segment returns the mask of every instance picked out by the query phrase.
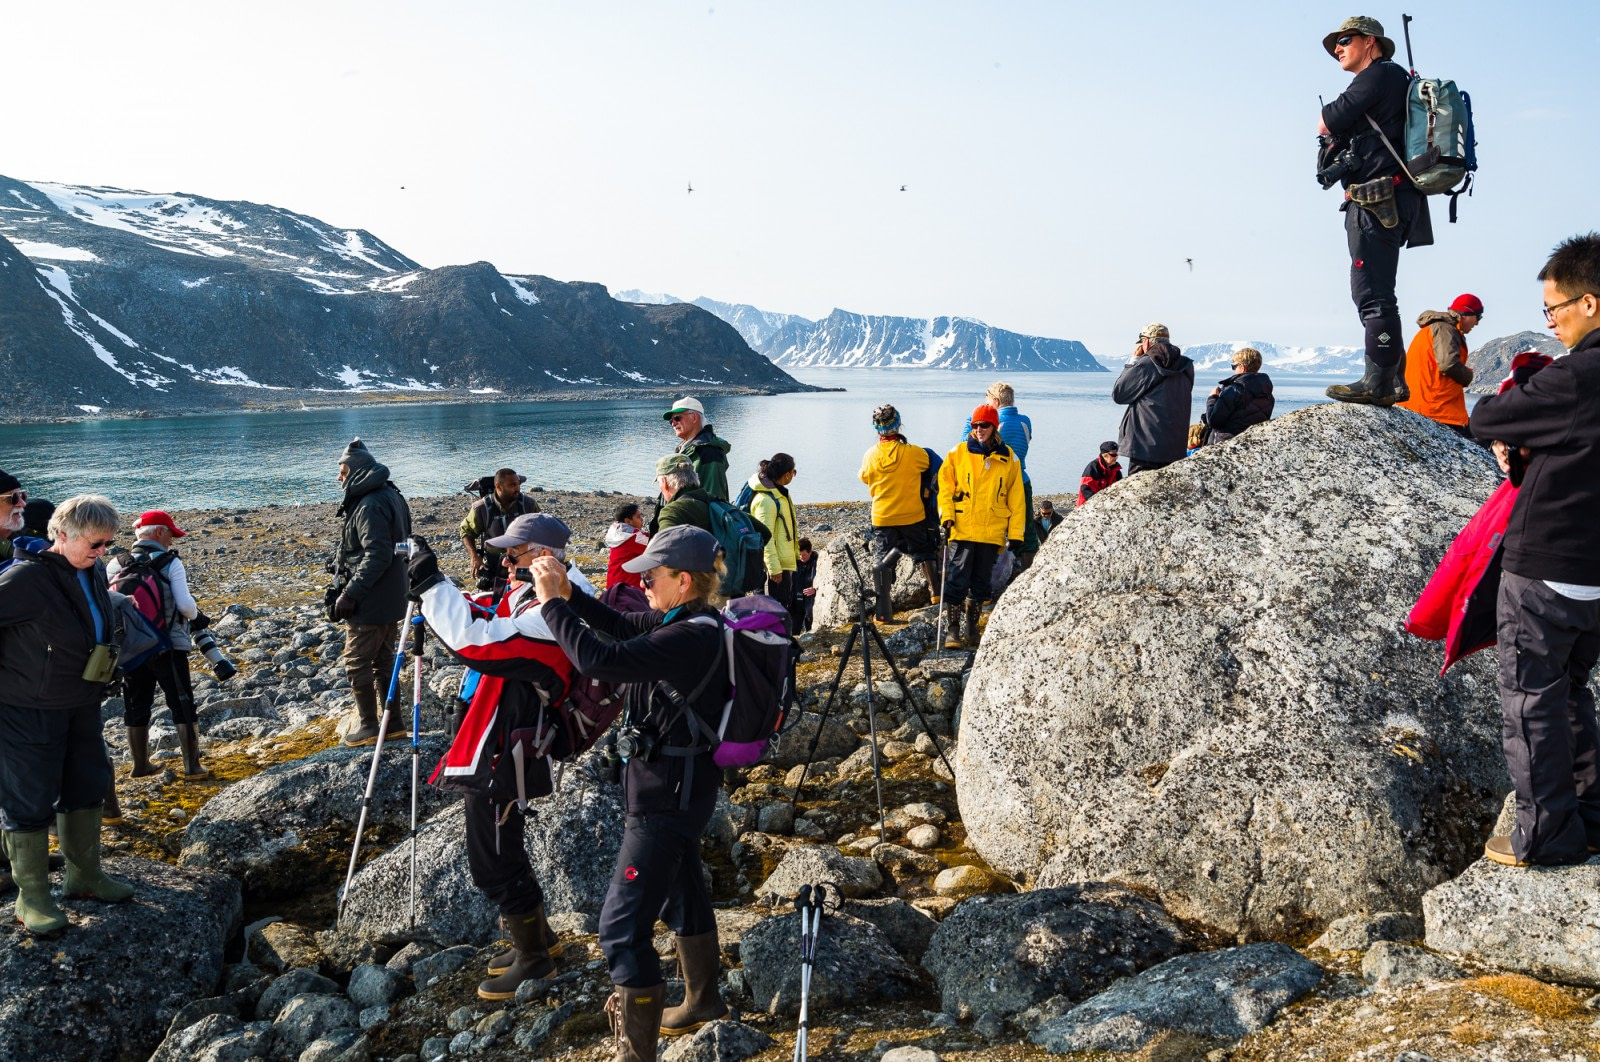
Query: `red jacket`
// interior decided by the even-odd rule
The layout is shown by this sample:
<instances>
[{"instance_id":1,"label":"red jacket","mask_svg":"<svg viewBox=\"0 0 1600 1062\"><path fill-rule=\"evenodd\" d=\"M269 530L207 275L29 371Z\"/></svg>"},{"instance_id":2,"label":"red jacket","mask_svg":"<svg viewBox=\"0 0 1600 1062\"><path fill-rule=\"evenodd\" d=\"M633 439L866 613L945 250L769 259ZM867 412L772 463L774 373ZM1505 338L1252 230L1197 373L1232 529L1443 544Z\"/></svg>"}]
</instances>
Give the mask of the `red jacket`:
<instances>
[{"instance_id":1,"label":"red jacket","mask_svg":"<svg viewBox=\"0 0 1600 1062\"><path fill-rule=\"evenodd\" d=\"M1497 642L1496 603L1501 572L1501 547L1518 488L1505 480L1456 536L1408 617L1405 630L1424 639L1445 641L1445 656L1441 674L1461 658Z\"/></svg>"},{"instance_id":2,"label":"red jacket","mask_svg":"<svg viewBox=\"0 0 1600 1062\"><path fill-rule=\"evenodd\" d=\"M642 589L641 575L624 571L622 565L642 554L647 547L649 536L648 532L636 529L626 523L616 522L611 525L603 539L603 544L609 547L606 588L627 584Z\"/></svg>"}]
</instances>

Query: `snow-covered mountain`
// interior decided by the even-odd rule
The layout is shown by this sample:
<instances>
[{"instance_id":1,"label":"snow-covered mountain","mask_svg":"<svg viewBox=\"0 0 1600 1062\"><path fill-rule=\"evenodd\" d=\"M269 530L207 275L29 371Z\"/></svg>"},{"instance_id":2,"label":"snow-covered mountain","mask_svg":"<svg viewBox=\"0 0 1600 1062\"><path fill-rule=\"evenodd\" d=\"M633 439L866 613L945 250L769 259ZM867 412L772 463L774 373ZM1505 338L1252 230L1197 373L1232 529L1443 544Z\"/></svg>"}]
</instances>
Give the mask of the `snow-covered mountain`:
<instances>
[{"instance_id":1,"label":"snow-covered mountain","mask_svg":"<svg viewBox=\"0 0 1600 1062\"><path fill-rule=\"evenodd\" d=\"M928 368L998 371L1102 371L1106 368L1078 341L1029 336L996 328L976 319L959 317L915 318L859 314L837 308L819 322L793 314L765 311L751 305L731 303L700 297L692 301L735 327L749 344L781 366L792 368L829 367ZM631 289L617 293L618 299L644 304L681 302L674 296Z\"/></svg>"},{"instance_id":2,"label":"snow-covered mountain","mask_svg":"<svg viewBox=\"0 0 1600 1062\"><path fill-rule=\"evenodd\" d=\"M565 283L540 276L503 274L487 261L428 270L365 230L341 228L274 206L46 182L27 183L0 176L0 372L30 384L16 391L2 417L233 407L247 401L375 390L506 393L603 387L676 389L691 383L786 391L802 388L714 315L689 305L640 306L613 300L601 285Z\"/></svg>"},{"instance_id":3,"label":"snow-covered mountain","mask_svg":"<svg viewBox=\"0 0 1600 1062\"><path fill-rule=\"evenodd\" d=\"M1183 348L1183 353L1196 362L1196 372L1230 374L1232 356L1238 349L1249 346L1261 352L1264 372L1303 375L1360 375L1363 370L1363 351L1361 347L1335 346L1303 347L1274 344L1259 340L1230 342L1199 344Z\"/></svg>"}]
</instances>

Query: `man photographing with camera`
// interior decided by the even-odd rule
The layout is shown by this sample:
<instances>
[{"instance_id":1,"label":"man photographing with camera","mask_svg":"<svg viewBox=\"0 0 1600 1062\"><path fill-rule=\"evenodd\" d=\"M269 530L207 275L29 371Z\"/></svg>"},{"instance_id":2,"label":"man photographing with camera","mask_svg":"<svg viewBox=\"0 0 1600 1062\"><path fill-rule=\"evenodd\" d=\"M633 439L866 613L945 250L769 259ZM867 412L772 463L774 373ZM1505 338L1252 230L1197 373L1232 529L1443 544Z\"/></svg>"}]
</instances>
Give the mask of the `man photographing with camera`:
<instances>
[{"instance_id":1,"label":"man photographing with camera","mask_svg":"<svg viewBox=\"0 0 1600 1062\"><path fill-rule=\"evenodd\" d=\"M1322 108L1318 128L1321 145L1317 178L1324 188L1341 183L1345 193L1341 206L1351 265L1351 294L1364 330L1365 373L1354 384L1329 386L1325 394L1336 401L1389 406L1408 397L1396 373L1405 345L1395 290L1400 249L1432 244L1431 225L1425 199L1410 182L1388 145L1404 146L1409 74L1392 60L1396 49L1376 19L1355 15L1323 39L1324 48L1354 79L1340 96Z\"/></svg>"}]
</instances>

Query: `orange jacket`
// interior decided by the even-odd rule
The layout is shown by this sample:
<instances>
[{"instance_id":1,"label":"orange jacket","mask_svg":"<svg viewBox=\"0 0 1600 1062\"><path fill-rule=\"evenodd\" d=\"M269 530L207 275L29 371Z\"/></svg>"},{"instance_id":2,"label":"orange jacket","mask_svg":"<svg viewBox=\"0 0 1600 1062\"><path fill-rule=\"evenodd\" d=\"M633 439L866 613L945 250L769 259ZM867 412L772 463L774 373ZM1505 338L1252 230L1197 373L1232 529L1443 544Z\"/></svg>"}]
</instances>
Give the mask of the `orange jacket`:
<instances>
[{"instance_id":1,"label":"orange jacket","mask_svg":"<svg viewBox=\"0 0 1600 1062\"><path fill-rule=\"evenodd\" d=\"M1408 347L1405 365L1405 382L1411 395L1401 406L1443 424L1461 426L1469 423L1463 388L1472 381L1473 373L1466 363L1467 349L1465 340L1456 326L1459 319L1452 311L1426 311L1417 319L1420 329Z\"/></svg>"}]
</instances>

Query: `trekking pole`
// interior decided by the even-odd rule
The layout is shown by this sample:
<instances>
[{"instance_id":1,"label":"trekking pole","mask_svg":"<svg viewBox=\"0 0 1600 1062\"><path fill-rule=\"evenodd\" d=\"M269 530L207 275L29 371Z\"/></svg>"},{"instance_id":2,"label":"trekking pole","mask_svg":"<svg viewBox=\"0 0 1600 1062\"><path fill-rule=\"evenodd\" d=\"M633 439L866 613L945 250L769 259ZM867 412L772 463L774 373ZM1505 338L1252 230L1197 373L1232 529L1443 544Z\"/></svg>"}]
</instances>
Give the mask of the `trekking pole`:
<instances>
[{"instance_id":1,"label":"trekking pole","mask_svg":"<svg viewBox=\"0 0 1600 1062\"><path fill-rule=\"evenodd\" d=\"M412 749L410 839L410 925L414 927L416 922L417 882L417 859L418 792L420 760L420 727L423 690L423 667L425 619L419 614L411 619L411 647L414 693L413 716L411 737Z\"/></svg>"},{"instance_id":2,"label":"trekking pole","mask_svg":"<svg viewBox=\"0 0 1600 1062\"><path fill-rule=\"evenodd\" d=\"M406 651L405 641L402 636L395 658L383 713L380 721L368 778L359 811L357 828L344 884L339 890L336 922L341 912L356 867L361 841L378 772L382 748L397 696L399 677ZM408 603L401 630L409 628L416 607L415 603Z\"/></svg>"},{"instance_id":3,"label":"trekking pole","mask_svg":"<svg viewBox=\"0 0 1600 1062\"><path fill-rule=\"evenodd\" d=\"M807 1056L809 973L811 957L810 944L813 932L811 918L811 885L802 885L795 898L796 909L800 916L801 934L800 938L801 952L800 985L801 996L794 1056L795 1062L804 1062Z\"/></svg>"},{"instance_id":4,"label":"trekking pole","mask_svg":"<svg viewBox=\"0 0 1600 1062\"><path fill-rule=\"evenodd\" d=\"M949 529L941 526L941 533L939 537L941 557L940 604L936 613L936 634L935 651L941 651L944 646L944 630L945 616L948 610L946 602L948 576L949 544Z\"/></svg>"},{"instance_id":5,"label":"trekking pole","mask_svg":"<svg viewBox=\"0 0 1600 1062\"><path fill-rule=\"evenodd\" d=\"M1406 46L1408 65L1408 70L1412 78L1417 77L1416 72L1411 43L1409 35L1409 24L1414 18L1408 14L1403 14L1403 34Z\"/></svg>"}]
</instances>

